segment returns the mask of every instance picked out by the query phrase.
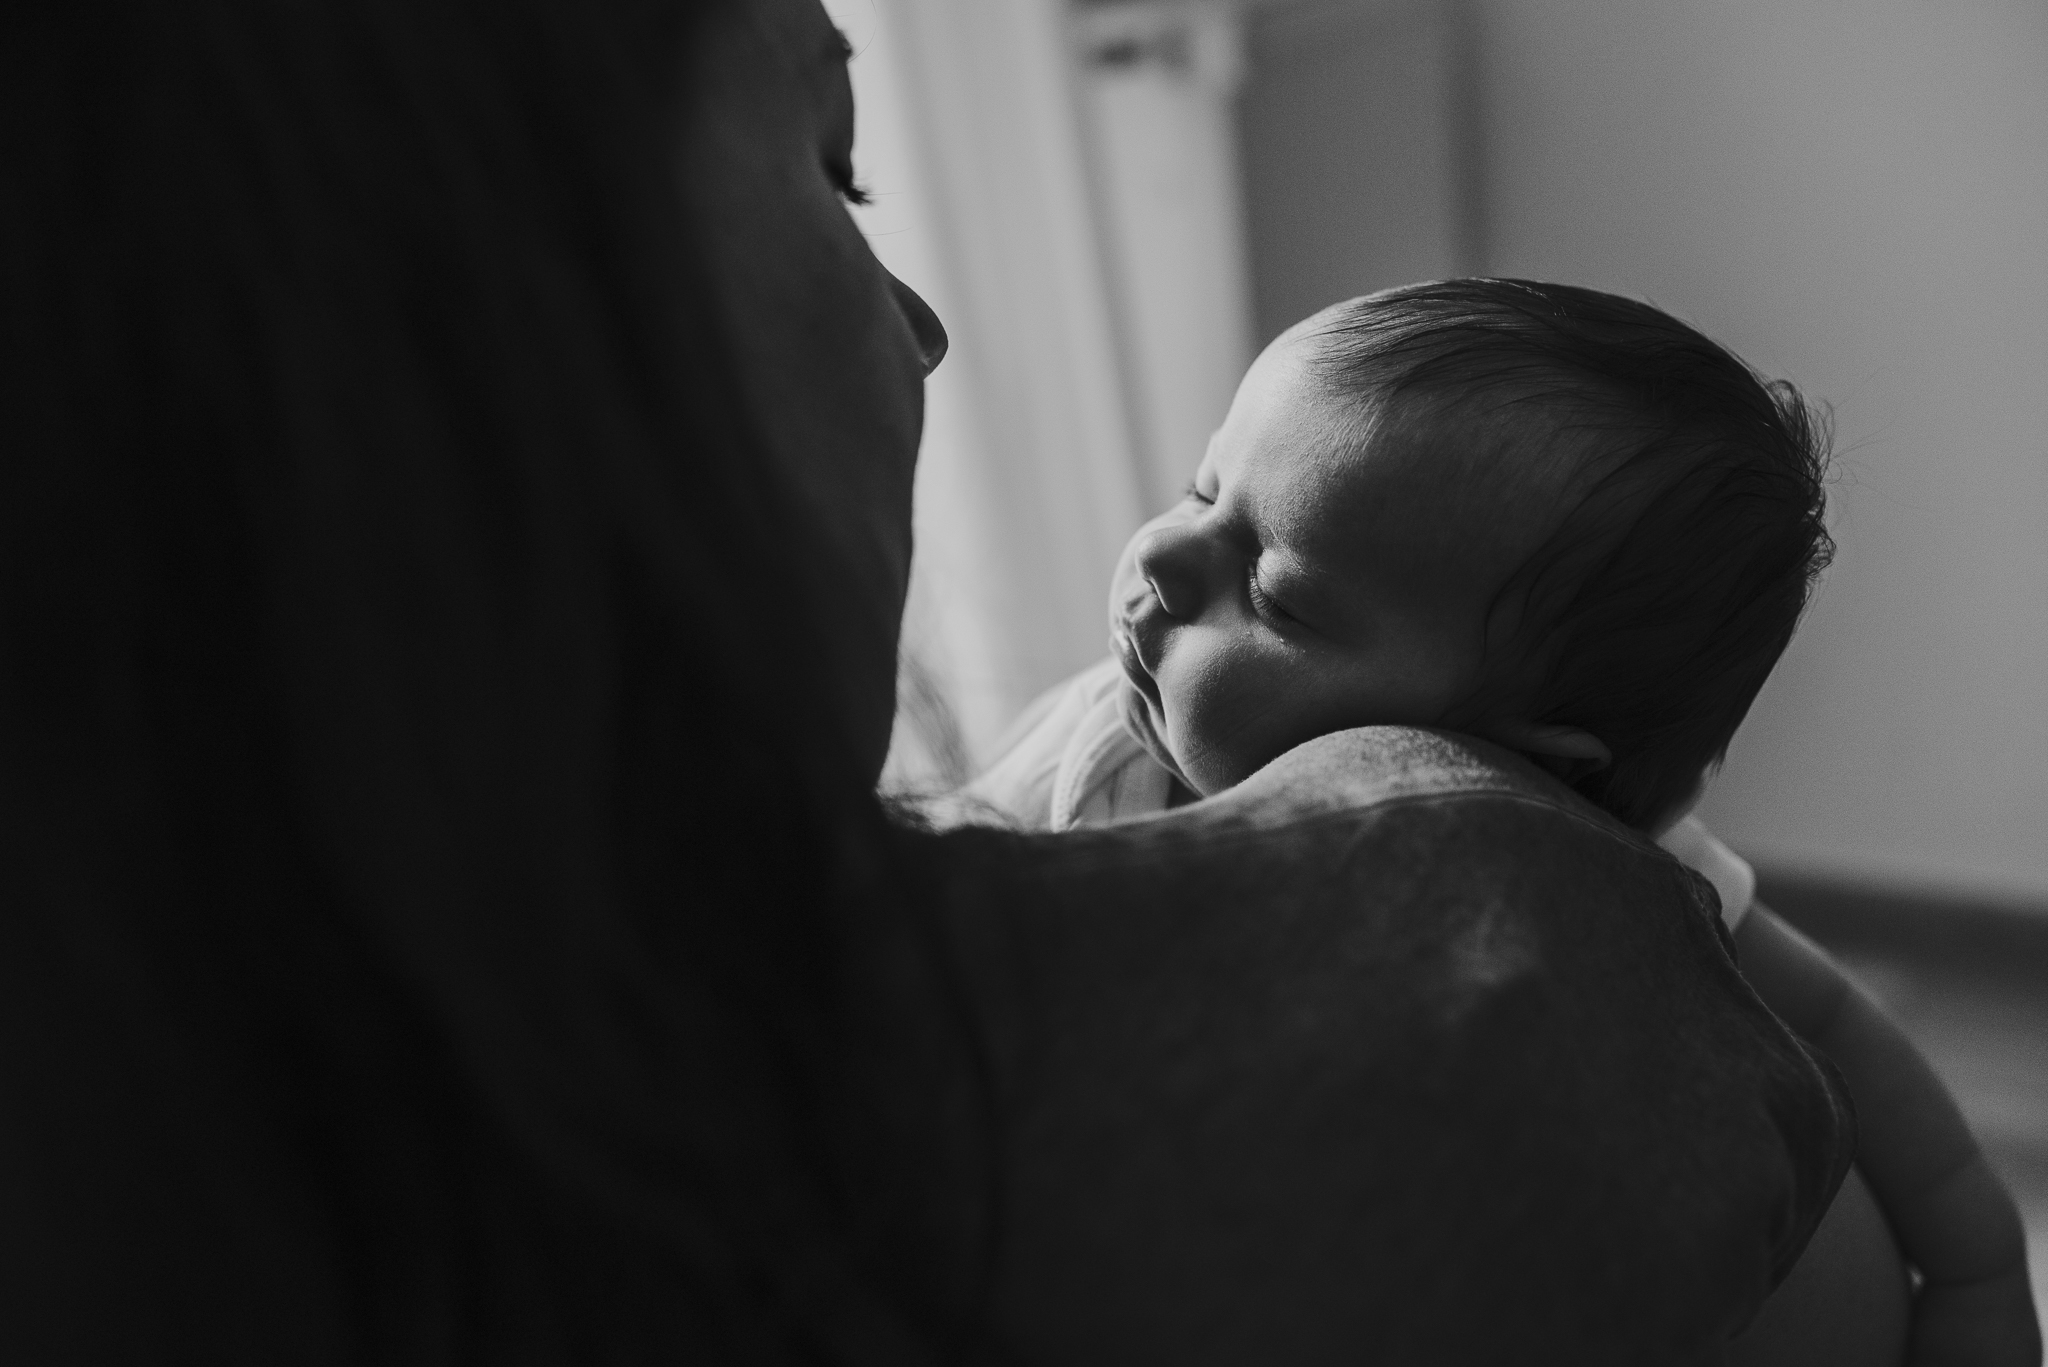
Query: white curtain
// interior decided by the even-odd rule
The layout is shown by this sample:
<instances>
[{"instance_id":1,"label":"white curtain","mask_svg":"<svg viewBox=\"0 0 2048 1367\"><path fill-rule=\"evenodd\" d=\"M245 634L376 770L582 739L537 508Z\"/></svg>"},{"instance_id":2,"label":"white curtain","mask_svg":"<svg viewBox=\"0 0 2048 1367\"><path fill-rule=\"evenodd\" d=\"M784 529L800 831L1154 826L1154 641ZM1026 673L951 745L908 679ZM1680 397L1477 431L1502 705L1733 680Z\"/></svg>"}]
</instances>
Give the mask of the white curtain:
<instances>
[{"instance_id":1,"label":"white curtain","mask_svg":"<svg viewBox=\"0 0 2048 1367\"><path fill-rule=\"evenodd\" d=\"M1186 480L1242 366L1249 328L1229 140L1227 43L1171 41L1135 61L1090 61L1105 41L1099 23L1078 23L1061 0L827 0L857 50L852 66L859 111L856 169L875 201L856 215L883 263L932 302L952 334L952 352L931 380L915 515L917 553L904 632L904 701L888 783L915 787L957 778L980 761L1004 726L1034 694L1105 653L1107 580L1124 541Z\"/></svg>"}]
</instances>

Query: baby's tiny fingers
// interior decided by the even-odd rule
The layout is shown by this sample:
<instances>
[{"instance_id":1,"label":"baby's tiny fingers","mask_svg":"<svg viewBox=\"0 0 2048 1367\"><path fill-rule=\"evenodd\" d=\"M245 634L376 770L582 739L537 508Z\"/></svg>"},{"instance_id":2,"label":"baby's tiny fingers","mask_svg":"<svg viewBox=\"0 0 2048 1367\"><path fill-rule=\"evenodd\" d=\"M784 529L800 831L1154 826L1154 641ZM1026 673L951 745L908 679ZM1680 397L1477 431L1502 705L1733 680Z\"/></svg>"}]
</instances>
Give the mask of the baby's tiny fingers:
<instances>
[{"instance_id":1,"label":"baby's tiny fingers","mask_svg":"<svg viewBox=\"0 0 2048 1367\"><path fill-rule=\"evenodd\" d=\"M1928 1283L1915 1299L1908 1354L1909 1367L2042 1367L2042 1338L2024 1263L1992 1278L1967 1284Z\"/></svg>"}]
</instances>

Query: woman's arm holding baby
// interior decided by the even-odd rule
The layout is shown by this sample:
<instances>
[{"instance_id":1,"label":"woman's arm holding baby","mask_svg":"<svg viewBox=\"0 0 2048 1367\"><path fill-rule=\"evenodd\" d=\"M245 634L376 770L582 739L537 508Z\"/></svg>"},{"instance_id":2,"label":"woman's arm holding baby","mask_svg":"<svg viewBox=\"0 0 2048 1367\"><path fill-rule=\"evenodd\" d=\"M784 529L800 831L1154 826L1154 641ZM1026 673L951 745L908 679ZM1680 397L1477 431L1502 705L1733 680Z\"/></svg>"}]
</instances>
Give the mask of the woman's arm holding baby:
<instances>
[{"instance_id":1,"label":"woman's arm holding baby","mask_svg":"<svg viewBox=\"0 0 2048 1367\"><path fill-rule=\"evenodd\" d=\"M1986 1367L2038 1367L2042 1347L2027 1275L2023 1230L2015 1207L1983 1155L1946 1088L1910 1041L1873 1001L1853 985L1825 953L1761 904L1754 902L1736 935L1744 975L1773 1012L1841 1069L1858 1109L1859 1164L1908 1260L1926 1279L1915 1301L1908 1362L1915 1364L1982 1364Z\"/></svg>"}]
</instances>

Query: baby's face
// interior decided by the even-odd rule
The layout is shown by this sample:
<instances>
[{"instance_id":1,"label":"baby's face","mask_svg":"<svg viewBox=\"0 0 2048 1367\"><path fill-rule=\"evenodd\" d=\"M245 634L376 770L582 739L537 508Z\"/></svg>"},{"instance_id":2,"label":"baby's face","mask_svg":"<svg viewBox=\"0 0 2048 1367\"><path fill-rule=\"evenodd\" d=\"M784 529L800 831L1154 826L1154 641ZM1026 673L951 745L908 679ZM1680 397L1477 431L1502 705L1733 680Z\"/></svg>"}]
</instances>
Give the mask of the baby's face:
<instances>
[{"instance_id":1,"label":"baby's face","mask_svg":"<svg viewBox=\"0 0 2048 1367\"><path fill-rule=\"evenodd\" d=\"M1366 724L1438 724L1479 682L1487 614L1496 591L1531 543L1509 495L1478 474L1470 460L1399 438L1348 439L1306 365L1314 341L1292 332L1270 346L1249 371L1184 500L1135 534L1120 560L1110 594L1111 643L1127 675L1122 702L1126 721L1151 752L1204 796L1229 788L1295 745L1333 731Z\"/></svg>"}]
</instances>

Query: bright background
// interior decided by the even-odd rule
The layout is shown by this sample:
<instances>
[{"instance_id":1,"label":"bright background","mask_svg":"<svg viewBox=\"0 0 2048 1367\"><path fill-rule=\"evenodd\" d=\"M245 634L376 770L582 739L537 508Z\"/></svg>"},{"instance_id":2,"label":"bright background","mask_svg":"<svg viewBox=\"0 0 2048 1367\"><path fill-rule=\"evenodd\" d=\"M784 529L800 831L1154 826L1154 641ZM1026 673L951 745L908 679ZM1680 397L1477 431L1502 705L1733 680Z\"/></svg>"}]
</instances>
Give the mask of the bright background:
<instances>
[{"instance_id":1,"label":"bright background","mask_svg":"<svg viewBox=\"0 0 2048 1367\"><path fill-rule=\"evenodd\" d=\"M905 634L907 712L892 770L898 782L936 781L971 766L1031 695L1103 653L1106 578L1122 541L1184 483L1252 350L1294 318L1337 299L1420 277L1474 271L1567 280L1647 297L1835 406L1840 449L1831 520L1842 549L1804 628L1742 730L1705 810L1718 832L1763 865L1895 886L1926 886L2048 912L2048 254L2048 7L2039 0L1287 0L1247 5L1039 0L826 0L856 42L860 173L877 195L862 221L883 260L931 299L954 333L954 352L934 378L918 509L919 559Z\"/></svg>"}]
</instances>

